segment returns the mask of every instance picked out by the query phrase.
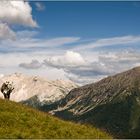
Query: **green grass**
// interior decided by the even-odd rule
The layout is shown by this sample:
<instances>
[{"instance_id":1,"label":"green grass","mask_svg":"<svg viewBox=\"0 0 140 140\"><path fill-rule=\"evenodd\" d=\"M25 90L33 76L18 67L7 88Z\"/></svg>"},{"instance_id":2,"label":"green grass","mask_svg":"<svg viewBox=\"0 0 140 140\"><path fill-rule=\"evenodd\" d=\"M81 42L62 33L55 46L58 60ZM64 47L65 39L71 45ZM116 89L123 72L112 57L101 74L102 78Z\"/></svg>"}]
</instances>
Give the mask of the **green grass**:
<instances>
[{"instance_id":1,"label":"green grass","mask_svg":"<svg viewBox=\"0 0 140 140\"><path fill-rule=\"evenodd\" d=\"M63 138L107 138L112 138L111 136L104 132L98 129L88 126L77 124L75 124L71 122L61 120L46 113L41 112L23 105L13 102L6 100L4 100L0 99L0 138L9 138L7 139L14 138Z\"/></svg>"}]
</instances>

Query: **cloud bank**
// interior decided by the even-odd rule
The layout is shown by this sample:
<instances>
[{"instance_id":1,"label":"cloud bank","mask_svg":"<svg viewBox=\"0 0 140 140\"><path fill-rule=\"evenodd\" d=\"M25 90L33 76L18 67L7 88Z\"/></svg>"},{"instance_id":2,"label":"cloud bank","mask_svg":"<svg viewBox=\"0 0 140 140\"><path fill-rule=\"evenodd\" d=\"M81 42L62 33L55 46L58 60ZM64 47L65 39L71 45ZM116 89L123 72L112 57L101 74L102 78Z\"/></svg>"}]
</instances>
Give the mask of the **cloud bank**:
<instances>
[{"instance_id":1,"label":"cloud bank","mask_svg":"<svg viewBox=\"0 0 140 140\"><path fill-rule=\"evenodd\" d=\"M140 57L139 52L136 52L132 50L125 51L124 49L124 51L114 52L110 52L98 53L98 59L90 61L89 60L87 56L84 56L77 52L72 51L68 51L62 55L49 56L48 58L43 61L42 60L42 65L44 65L47 67L55 68L59 70L59 69L64 71L67 78L77 83L84 84L94 82L98 80L107 76L116 74L117 73L140 65ZM23 67L26 69L32 69L32 62L31 62L29 67L29 64L27 64ZM88 56L92 54L88 53ZM38 61L36 61L36 64L38 64ZM92 56L91 56L92 58L94 57ZM28 67L25 66L27 65Z\"/></svg>"}]
</instances>

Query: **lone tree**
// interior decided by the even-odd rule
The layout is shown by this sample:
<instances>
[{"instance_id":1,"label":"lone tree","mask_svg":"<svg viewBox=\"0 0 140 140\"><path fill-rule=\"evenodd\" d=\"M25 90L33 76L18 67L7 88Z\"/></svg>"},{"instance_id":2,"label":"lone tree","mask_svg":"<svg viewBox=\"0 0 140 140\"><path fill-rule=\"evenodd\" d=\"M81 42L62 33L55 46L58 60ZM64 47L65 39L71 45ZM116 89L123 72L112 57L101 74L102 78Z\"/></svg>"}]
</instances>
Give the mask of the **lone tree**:
<instances>
[{"instance_id":1,"label":"lone tree","mask_svg":"<svg viewBox=\"0 0 140 140\"><path fill-rule=\"evenodd\" d=\"M1 92L3 93L4 97L4 98L9 100L10 99L10 95L13 90L14 90L13 83L11 83L7 81L3 83L1 87Z\"/></svg>"}]
</instances>

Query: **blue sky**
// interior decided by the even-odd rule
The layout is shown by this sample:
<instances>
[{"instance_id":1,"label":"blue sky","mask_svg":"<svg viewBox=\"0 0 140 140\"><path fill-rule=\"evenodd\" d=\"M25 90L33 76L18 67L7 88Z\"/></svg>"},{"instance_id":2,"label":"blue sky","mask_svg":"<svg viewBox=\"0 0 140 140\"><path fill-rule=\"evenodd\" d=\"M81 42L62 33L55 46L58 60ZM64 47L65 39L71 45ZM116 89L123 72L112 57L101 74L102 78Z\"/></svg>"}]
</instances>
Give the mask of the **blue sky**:
<instances>
[{"instance_id":1,"label":"blue sky","mask_svg":"<svg viewBox=\"0 0 140 140\"><path fill-rule=\"evenodd\" d=\"M43 12L38 12L35 7L34 2L30 2L33 8L33 17L38 21L42 35L48 37L69 36L79 36L83 38L100 38L116 36L122 36L130 34L137 35L139 34L140 30L140 17L139 19L140 11L140 2L74 2L70 1L72 2L42 2L42 4L46 7Z\"/></svg>"},{"instance_id":2,"label":"blue sky","mask_svg":"<svg viewBox=\"0 0 140 140\"><path fill-rule=\"evenodd\" d=\"M0 9L3 9L0 14L0 59L4 61L0 61L0 71L1 75L17 72L21 72L27 74L45 76L49 79L69 79L77 83L82 84L93 82L105 77L131 68L136 66L140 66L140 55L139 57L140 49L140 2L131 1L127 2L83 2L68 2L44 1L40 2L32 1L28 2L20 1L8 1L4 2L0 2Z\"/></svg>"}]
</instances>

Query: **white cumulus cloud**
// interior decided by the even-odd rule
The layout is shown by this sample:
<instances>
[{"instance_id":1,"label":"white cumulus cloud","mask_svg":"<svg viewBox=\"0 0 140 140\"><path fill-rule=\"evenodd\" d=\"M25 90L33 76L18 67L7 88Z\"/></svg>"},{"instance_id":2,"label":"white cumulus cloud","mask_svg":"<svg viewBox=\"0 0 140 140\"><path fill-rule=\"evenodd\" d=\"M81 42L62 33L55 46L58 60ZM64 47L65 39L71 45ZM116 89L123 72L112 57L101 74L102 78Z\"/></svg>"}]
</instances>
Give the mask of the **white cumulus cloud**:
<instances>
[{"instance_id":1,"label":"white cumulus cloud","mask_svg":"<svg viewBox=\"0 0 140 140\"><path fill-rule=\"evenodd\" d=\"M0 39L8 39L15 40L16 36L16 33L11 29L9 27L6 23L0 23Z\"/></svg>"},{"instance_id":2,"label":"white cumulus cloud","mask_svg":"<svg viewBox=\"0 0 140 140\"><path fill-rule=\"evenodd\" d=\"M21 1L15 1L1 0L0 3L0 21L12 24L18 24L31 27L37 27L37 25L36 21L33 20L32 15L32 9L28 2L23 1L19 0Z\"/></svg>"},{"instance_id":3,"label":"white cumulus cloud","mask_svg":"<svg viewBox=\"0 0 140 140\"><path fill-rule=\"evenodd\" d=\"M73 51L68 51L63 55L50 57L50 58L44 60L44 62L47 66L48 65L55 67L61 68L62 67L75 67L83 65L87 64L86 63L86 62L82 56L78 53Z\"/></svg>"}]
</instances>

